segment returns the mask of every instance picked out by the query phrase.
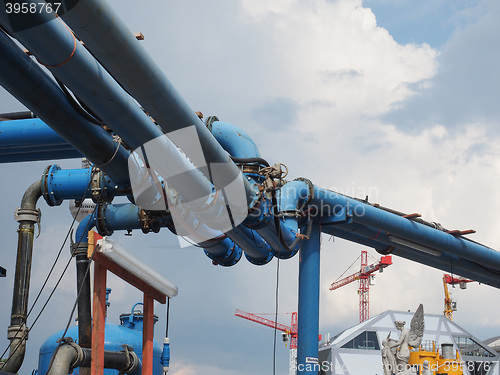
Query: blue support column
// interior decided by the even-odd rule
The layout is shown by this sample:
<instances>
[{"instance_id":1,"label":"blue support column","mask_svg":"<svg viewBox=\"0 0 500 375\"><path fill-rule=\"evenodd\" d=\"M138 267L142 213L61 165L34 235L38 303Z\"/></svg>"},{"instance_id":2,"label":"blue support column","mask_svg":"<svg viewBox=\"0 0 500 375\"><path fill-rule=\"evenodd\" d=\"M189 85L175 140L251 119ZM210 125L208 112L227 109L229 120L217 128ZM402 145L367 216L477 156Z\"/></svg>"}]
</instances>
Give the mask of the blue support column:
<instances>
[{"instance_id":1,"label":"blue support column","mask_svg":"<svg viewBox=\"0 0 500 375\"><path fill-rule=\"evenodd\" d=\"M320 229L318 225L313 225L312 231L309 240L304 240L300 251L299 270L298 322L297 375L314 374L318 374L318 348L319 326L319 301L320 279Z\"/></svg>"}]
</instances>

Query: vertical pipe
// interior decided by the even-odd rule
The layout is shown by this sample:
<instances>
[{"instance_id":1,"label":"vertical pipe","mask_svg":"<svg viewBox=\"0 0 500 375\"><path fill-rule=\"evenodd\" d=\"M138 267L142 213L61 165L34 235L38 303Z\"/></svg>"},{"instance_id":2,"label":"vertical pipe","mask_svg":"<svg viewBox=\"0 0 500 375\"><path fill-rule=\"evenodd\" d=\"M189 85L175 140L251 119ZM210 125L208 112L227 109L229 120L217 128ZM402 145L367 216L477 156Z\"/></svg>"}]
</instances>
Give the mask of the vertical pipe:
<instances>
[{"instance_id":1,"label":"vertical pipe","mask_svg":"<svg viewBox=\"0 0 500 375\"><path fill-rule=\"evenodd\" d=\"M313 225L309 240L303 242L300 252L299 269L299 286L298 309L298 337L297 360L297 374L301 375L318 373L318 347L319 325L319 301L320 279L320 229L318 224Z\"/></svg>"},{"instance_id":2,"label":"vertical pipe","mask_svg":"<svg viewBox=\"0 0 500 375\"><path fill-rule=\"evenodd\" d=\"M26 324L28 310L28 306L33 245L34 231L35 223L39 222L39 213L36 207L36 203L42 194L41 189L41 182L37 181L30 186L26 191L22 200L21 206L16 212L16 219L19 223L18 236L18 244L12 304L11 317L11 321L8 331L8 338L10 341L10 348L8 360L4 363L0 365L0 371L17 373L23 362L25 354L26 343L28 331Z\"/></svg>"},{"instance_id":3,"label":"vertical pipe","mask_svg":"<svg viewBox=\"0 0 500 375\"><path fill-rule=\"evenodd\" d=\"M92 313L90 279L90 271L89 273L90 261L87 254L88 246L88 231L95 225L95 215L91 214L84 218L77 229L74 253L76 259L77 281L78 305L78 328L79 346L83 348L91 348L92 344ZM81 367L80 374L85 375L90 374L90 368Z\"/></svg>"}]
</instances>

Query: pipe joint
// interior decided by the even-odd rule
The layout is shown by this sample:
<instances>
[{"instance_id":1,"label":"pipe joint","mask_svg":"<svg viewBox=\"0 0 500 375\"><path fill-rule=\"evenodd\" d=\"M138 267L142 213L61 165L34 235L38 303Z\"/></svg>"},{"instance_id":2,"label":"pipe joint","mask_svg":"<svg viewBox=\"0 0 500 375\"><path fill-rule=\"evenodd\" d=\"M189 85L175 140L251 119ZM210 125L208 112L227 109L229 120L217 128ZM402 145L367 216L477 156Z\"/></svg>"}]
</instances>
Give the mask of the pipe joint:
<instances>
[{"instance_id":1,"label":"pipe joint","mask_svg":"<svg viewBox=\"0 0 500 375\"><path fill-rule=\"evenodd\" d=\"M31 209L21 208L17 207L15 211L14 216L15 220L20 223L24 221L25 222L30 222L34 224L40 224L41 214L41 213L40 209Z\"/></svg>"},{"instance_id":2,"label":"pipe joint","mask_svg":"<svg viewBox=\"0 0 500 375\"><path fill-rule=\"evenodd\" d=\"M22 325L11 325L8 327L7 334L7 338L8 340L21 339L28 340L29 336L29 330L26 325L26 324L23 323ZM24 315L24 317L16 316L16 318L26 318Z\"/></svg>"},{"instance_id":3,"label":"pipe joint","mask_svg":"<svg viewBox=\"0 0 500 375\"><path fill-rule=\"evenodd\" d=\"M105 177L103 171L96 169L92 169L91 186L91 197L93 202L96 203L105 202L109 203L113 200L114 196L113 192L108 189Z\"/></svg>"},{"instance_id":4,"label":"pipe joint","mask_svg":"<svg viewBox=\"0 0 500 375\"><path fill-rule=\"evenodd\" d=\"M124 352L126 356L127 360L127 362L123 369L119 369L119 374L128 374L133 372L141 365L141 361L137 355L133 350L133 348L127 345L123 345L121 346L125 349L121 352Z\"/></svg>"},{"instance_id":5,"label":"pipe joint","mask_svg":"<svg viewBox=\"0 0 500 375\"><path fill-rule=\"evenodd\" d=\"M74 358L69 365L69 369L71 370L85 363L87 359L91 360L78 344L75 343L71 337L64 337L56 341L60 343L60 347L72 348L76 353L77 355L67 356L67 358Z\"/></svg>"},{"instance_id":6,"label":"pipe joint","mask_svg":"<svg viewBox=\"0 0 500 375\"><path fill-rule=\"evenodd\" d=\"M98 232L101 236L108 236L112 235L114 231L108 227L105 213L106 211L107 205L105 204L99 204L96 211L96 220L95 225Z\"/></svg>"},{"instance_id":7,"label":"pipe joint","mask_svg":"<svg viewBox=\"0 0 500 375\"><path fill-rule=\"evenodd\" d=\"M82 255L83 255L87 256L88 252L88 244L85 239L83 239L78 243L73 243L71 246L71 250L72 256L76 257Z\"/></svg>"}]
</instances>

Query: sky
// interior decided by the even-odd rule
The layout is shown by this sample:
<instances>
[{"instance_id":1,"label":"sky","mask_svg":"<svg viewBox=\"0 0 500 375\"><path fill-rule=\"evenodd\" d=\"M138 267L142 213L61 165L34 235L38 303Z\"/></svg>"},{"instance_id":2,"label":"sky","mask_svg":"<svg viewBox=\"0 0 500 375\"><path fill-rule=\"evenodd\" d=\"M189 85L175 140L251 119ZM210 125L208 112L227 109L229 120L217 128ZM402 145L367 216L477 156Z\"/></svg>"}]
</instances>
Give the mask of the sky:
<instances>
[{"instance_id":1,"label":"sky","mask_svg":"<svg viewBox=\"0 0 500 375\"><path fill-rule=\"evenodd\" d=\"M146 1L110 0L112 6L127 23L131 31L144 33L143 46L171 80L193 109L239 126L252 135L263 157L271 163L281 162L288 166L290 179L303 176L312 180L316 185L374 202L404 212L418 212L428 221L437 221L447 228L477 230L470 238L500 250L499 227L500 146L498 93L500 85L500 4L493 0L424 0L417 2L397 0L280 0ZM175 237L164 229L158 234L133 233L131 238L117 232L111 237L179 286L179 295L172 300L169 329L172 354L171 375L217 374L230 375L273 373L273 330L233 316L235 309L258 313L274 313L277 261L257 267L242 259L235 267L214 267L200 248L179 248ZM422 302L427 313L442 314L443 306L442 272L394 256L392 265L376 278L376 285L370 289L371 316L387 310L414 310ZM2 176L0 210L2 237L0 264L8 270L8 277L0 280L0 347L7 346L6 331L9 321L17 236L13 214L26 188L40 177L46 165L56 163L65 168L79 168L80 160L64 160L0 165ZM327 288L355 262L346 275L357 271L362 246L323 234L321 254L320 333L334 335L358 322L357 284L351 284L333 292ZM471 283L466 290L451 289L459 304L453 320L480 339L500 335L499 294L493 287ZM72 222L66 202L61 207L49 207L40 199L42 214L41 234L35 241L32 278L31 299L37 294ZM71 263L64 280L30 334L27 357L20 373L27 374L37 367L36 359L39 346L50 334L65 327L75 296L75 266ZM279 312L297 311L298 256L279 264ZM118 316L142 299L141 294L110 275L111 299L108 322L118 324ZM278 339L276 354L277 374L288 372L288 349ZM24 109L3 90L0 91L0 113ZM157 305L156 339L161 343L165 329L165 306ZM62 251L62 263L69 260L69 244ZM289 325L290 314L282 314L278 321ZM372 262L381 257L374 250L368 249ZM58 276L65 264L58 265L55 272Z\"/></svg>"}]
</instances>

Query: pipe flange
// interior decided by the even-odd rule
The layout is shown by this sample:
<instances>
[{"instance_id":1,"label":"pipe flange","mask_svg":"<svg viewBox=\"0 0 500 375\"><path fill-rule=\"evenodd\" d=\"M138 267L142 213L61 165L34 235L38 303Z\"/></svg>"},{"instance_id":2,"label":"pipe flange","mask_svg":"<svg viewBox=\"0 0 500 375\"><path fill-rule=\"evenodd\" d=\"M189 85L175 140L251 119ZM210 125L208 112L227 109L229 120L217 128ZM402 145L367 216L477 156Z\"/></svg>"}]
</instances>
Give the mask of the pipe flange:
<instances>
[{"instance_id":1,"label":"pipe flange","mask_svg":"<svg viewBox=\"0 0 500 375\"><path fill-rule=\"evenodd\" d=\"M114 197L112 193L107 189L104 173L98 168L94 168L91 173L91 196L92 200L95 204L102 202L108 202L108 203L112 201Z\"/></svg>"},{"instance_id":2,"label":"pipe flange","mask_svg":"<svg viewBox=\"0 0 500 375\"><path fill-rule=\"evenodd\" d=\"M28 221L34 223L40 223L41 215L41 213L40 209L24 209L17 207L14 214L14 217L17 222L26 221Z\"/></svg>"},{"instance_id":3,"label":"pipe flange","mask_svg":"<svg viewBox=\"0 0 500 375\"><path fill-rule=\"evenodd\" d=\"M151 230L149 223L150 221L149 215L143 210L140 210L139 213L139 221L141 230L144 234L148 234Z\"/></svg>"},{"instance_id":4,"label":"pipe flange","mask_svg":"<svg viewBox=\"0 0 500 375\"><path fill-rule=\"evenodd\" d=\"M101 203L97 205L96 214L96 226L98 233L102 236L108 236L112 235L114 231L110 229L107 227L106 218L105 214L106 212L107 205L102 203Z\"/></svg>"},{"instance_id":5,"label":"pipe flange","mask_svg":"<svg viewBox=\"0 0 500 375\"><path fill-rule=\"evenodd\" d=\"M53 177L55 172L61 170L60 166L55 164L56 165L50 165L46 167L43 173L41 180L42 195L46 202L50 206L58 206L62 204L63 200L57 199L54 194L52 187L52 183Z\"/></svg>"},{"instance_id":6,"label":"pipe flange","mask_svg":"<svg viewBox=\"0 0 500 375\"><path fill-rule=\"evenodd\" d=\"M206 119L205 124L207 128L208 128L211 133L212 131L212 126L214 122L219 121L220 121L217 116L210 116Z\"/></svg>"}]
</instances>

